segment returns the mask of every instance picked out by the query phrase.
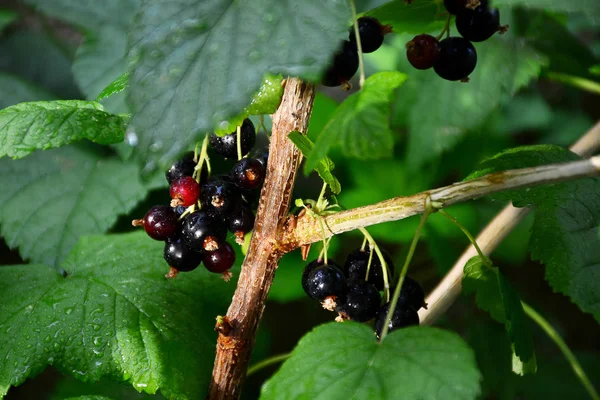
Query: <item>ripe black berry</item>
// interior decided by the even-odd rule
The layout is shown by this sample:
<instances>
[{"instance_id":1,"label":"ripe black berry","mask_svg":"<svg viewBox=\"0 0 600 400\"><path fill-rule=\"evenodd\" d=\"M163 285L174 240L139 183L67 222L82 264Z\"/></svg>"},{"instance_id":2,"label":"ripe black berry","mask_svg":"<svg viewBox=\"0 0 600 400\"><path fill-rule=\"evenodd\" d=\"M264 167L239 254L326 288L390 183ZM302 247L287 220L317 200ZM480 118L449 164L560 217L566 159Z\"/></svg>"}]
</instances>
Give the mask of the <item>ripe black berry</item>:
<instances>
[{"instance_id":1,"label":"ripe black berry","mask_svg":"<svg viewBox=\"0 0 600 400\"><path fill-rule=\"evenodd\" d=\"M440 53L434 65L434 69L437 74L444 79L454 81L466 79L470 73L474 71L477 61L477 54L473 45L467 40L461 37L450 37L440 41Z\"/></svg>"},{"instance_id":2,"label":"ripe black berry","mask_svg":"<svg viewBox=\"0 0 600 400\"><path fill-rule=\"evenodd\" d=\"M171 204L172 207L181 206L187 207L197 202L200 191L200 185L190 176L182 176L173 182L170 187L170 195L172 199Z\"/></svg>"},{"instance_id":3,"label":"ripe black berry","mask_svg":"<svg viewBox=\"0 0 600 400\"><path fill-rule=\"evenodd\" d=\"M255 216L251 209L247 207L243 206L228 217L227 222L229 231L233 233L236 237L236 242L240 242L243 243L244 235L249 232L253 229L255 220Z\"/></svg>"},{"instance_id":4,"label":"ripe black berry","mask_svg":"<svg viewBox=\"0 0 600 400\"><path fill-rule=\"evenodd\" d=\"M384 284L382 265L376 253L373 253L368 279L367 278L367 268L370 255L370 250L366 249L363 251L359 248L349 254L344 265L344 271L349 279L366 280L374 285L379 290L384 290ZM391 281L394 273L394 265L388 253L382 250L382 253L388 267L388 285Z\"/></svg>"},{"instance_id":5,"label":"ripe black berry","mask_svg":"<svg viewBox=\"0 0 600 400\"><path fill-rule=\"evenodd\" d=\"M349 41L344 41L338 51L334 56L333 59L328 68L325 72L322 81L323 85L332 87L341 85L343 83L349 81L358 69L359 64L358 55L356 44L352 43Z\"/></svg>"},{"instance_id":6,"label":"ripe black berry","mask_svg":"<svg viewBox=\"0 0 600 400\"><path fill-rule=\"evenodd\" d=\"M348 280L347 285L347 291L342 301L338 303L336 310L343 319L350 319L359 322L365 322L375 317L380 307L381 299L379 292L375 286L363 280Z\"/></svg>"},{"instance_id":7,"label":"ripe black berry","mask_svg":"<svg viewBox=\"0 0 600 400\"><path fill-rule=\"evenodd\" d=\"M238 158L237 147L237 130L220 138L214 133L211 134L209 140L210 147L216 152L226 158ZM256 133L254 125L250 119L245 119L241 127L240 138L241 136L241 155L244 156L251 150L255 143L256 139Z\"/></svg>"},{"instance_id":8,"label":"ripe black berry","mask_svg":"<svg viewBox=\"0 0 600 400\"><path fill-rule=\"evenodd\" d=\"M456 18L456 28L462 37L472 42L481 42L487 40L496 32L500 30L500 21L499 10L496 8L479 7L474 10L466 10L458 14Z\"/></svg>"},{"instance_id":9,"label":"ripe black berry","mask_svg":"<svg viewBox=\"0 0 600 400\"><path fill-rule=\"evenodd\" d=\"M207 250L208 251L213 251L220 247L221 244L225 242L226 234L225 226L219 221L213 218L206 211L202 210L191 213L185 216L181 223L181 235L187 246L194 250L199 251Z\"/></svg>"},{"instance_id":10,"label":"ripe black berry","mask_svg":"<svg viewBox=\"0 0 600 400\"><path fill-rule=\"evenodd\" d=\"M419 325L420 320L417 312L412 307L403 307L397 304L389 324L388 332L404 327L415 325ZM379 338L383 329L390 305L389 302L382 306L378 313L375 325L375 331L378 338Z\"/></svg>"},{"instance_id":11,"label":"ripe black berry","mask_svg":"<svg viewBox=\"0 0 600 400\"><path fill-rule=\"evenodd\" d=\"M173 208L172 209L178 217L182 215L187 209L187 207L181 206L177 206Z\"/></svg>"},{"instance_id":12,"label":"ripe black berry","mask_svg":"<svg viewBox=\"0 0 600 400\"><path fill-rule=\"evenodd\" d=\"M309 272L305 281L303 278L303 287L308 296L314 299L322 301L331 296L339 297L344 295L345 289L345 277L341 269L331 263L317 266Z\"/></svg>"},{"instance_id":13,"label":"ripe black berry","mask_svg":"<svg viewBox=\"0 0 600 400\"><path fill-rule=\"evenodd\" d=\"M444 0L444 4L446 9L450 14L457 15L466 10L471 10L476 9L481 7L486 9L489 0Z\"/></svg>"},{"instance_id":14,"label":"ripe black berry","mask_svg":"<svg viewBox=\"0 0 600 400\"><path fill-rule=\"evenodd\" d=\"M224 242L218 249L214 251L206 252L204 259L204 265L208 271L215 273L225 273L232 267L235 262L236 257L235 252L233 248L228 242Z\"/></svg>"},{"instance_id":15,"label":"ripe black berry","mask_svg":"<svg viewBox=\"0 0 600 400\"><path fill-rule=\"evenodd\" d=\"M232 179L235 184L242 189L250 190L259 188L263 183L265 176L265 169L263 165L259 160L252 158L243 158L234 165L231 172Z\"/></svg>"},{"instance_id":16,"label":"ripe black berry","mask_svg":"<svg viewBox=\"0 0 600 400\"><path fill-rule=\"evenodd\" d=\"M398 303L399 306L407 306L412 308L417 311L421 308L425 306L425 294L423 289L419 283L407 276L405 276L399 298Z\"/></svg>"},{"instance_id":17,"label":"ripe black berry","mask_svg":"<svg viewBox=\"0 0 600 400\"><path fill-rule=\"evenodd\" d=\"M145 215L143 219L131 221L133 226L143 226L147 234L153 239L163 241L174 235L176 231L178 215L170 208L171 207L159 205L157 206L153 206Z\"/></svg>"},{"instance_id":18,"label":"ripe black berry","mask_svg":"<svg viewBox=\"0 0 600 400\"><path fill-rule=\"evenodd\" d=\"M361 43L363 53L370 53L375 51L382 45L384 38L384 33L382 25L376 18L370 17L362 17L358 19L358 27ZM350 42L356 45L356 39L354 27L351 27L349 37Z\"/></svg>"},{"instance_id":19,"label":"ripe black berry","mask_svg":"<svg viewBox=\"0 0 600 400\"><path fill-rule=\"evenodd\" d=\"M173 237L168 239L167 240L164 249L164 260L172 267L179 271L191 271L199 266L204 256L204 252L198 252L191 249L185 244L181 238L177 237Z\"/></svg>"},{"instance_id":20,"label":"ripe black berry","mask_svg":"<svg viewBox=\"0 0 600 400\"><path fill-rule=\"evenodd\" d=\"M269 153L269 149L270 148L266 147L262 149L254 152L252 156L252 157L256 159L262 164L266 171L268 161Z\"/></svg>"},{"instance_id":21,"label":"ripe black berry","mask_svg":"<svg viewBox=\"0 0 600 400\"><path fill-rule=\"evenodd\" d=\"M407 53L407 58L411 65L417 69L423 70L432 68L440 52L440 48L438 40L433 36L426 34L422 34L417 36L416 36L406 45Z\"/></svg>"},{"instance_id":22,"label":"ripe black berry","mask_svg":"<svg viewBox=\"0 0 600 400\"><path fill-rule=\"evenodd\" d=\"M226 218L241 207L242 199L240 190L235 184L231 182L231 178L218 176L208 180L204 185L202 185L200 198L202 207L206 209L208 213L214 216L222 218Z\"/></svg>"},{"instance_id":23,"label":"ripe black berry","mask_svg":"<svg viewBox=\"0 0 600 400\"><path fill-rule=\"evenodd\" d=\"M170 185L174 181L184 176L192 176L195 168L197 164L194 160L194 152L186 152L182 158L174 162L166 172L165 175L168 182ZM208 176L208 172L206 168L202 168L201 175L201 181L205 180Z\"/></svg>"}]
</instances>

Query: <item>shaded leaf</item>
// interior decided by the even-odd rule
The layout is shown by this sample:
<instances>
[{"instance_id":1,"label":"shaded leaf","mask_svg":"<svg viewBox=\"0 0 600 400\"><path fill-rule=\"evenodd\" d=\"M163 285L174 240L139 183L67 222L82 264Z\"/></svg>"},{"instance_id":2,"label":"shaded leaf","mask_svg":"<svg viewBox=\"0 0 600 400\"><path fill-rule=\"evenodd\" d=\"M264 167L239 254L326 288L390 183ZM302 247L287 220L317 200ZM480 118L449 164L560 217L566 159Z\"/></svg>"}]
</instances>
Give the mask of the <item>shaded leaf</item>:
<instances>
[{"instance_id":1,"label":"shaded leaf","mask_svg":"<svg viewBox=\"0 0 600 400\"><path fill-rule=\"evenodd\" d=\"M583 13L597 22L600 18L600 5L597 1L593 0L564 1L556 0L496 0L493 5L500 6L521 6L534 9L572 13Z\"/></svg>"},{"instance_id":2,"label":"shaded leaf","mask_svg":"<svg viewBox=\"0 0 600 400\"><path fill-rule=\"evenodd\" d=\"M56 96L41 88L14 75L0 72L0 110L18 103L45 100L55 100Z\"/></svg>"},{"instance_id":3,"label":"shaded leaf","mask_svg":"<svg viewBox=\"0 0 600 400\"><path fill-rule=\"evenodd\" d=\"M132 31L130 56L133 61L129 95L135 116L133 123L140 137L140 158L147 163L145 172L165 164L192 145L203 133L212 131L243 111L259 88L265 73L299 76L312 81L318 80L340 42L347 37L351 12L347 0L318 1L264 0L257 2L242 2L230 0L178 0L174 1L148 0L137 16Z\"/></svg>"},{"instance_id":4,"label":"shaded leaf","mask_svg":"<svg viewBox=\"0 0 600 400\"><path fill-rule=\"evenodd\" d=\"M19 15L16 11L7 9L0 9L0 30L4 29L6 26L10 24L14 21L19 17Z\"/></svg>"},{"instance_id":5,"label":"shaded leaf","mask_svg":"<svg viewBox=\"0 0 600 400\"><path fill-rule=\"evenodd\" d=\"M464 400L477 398L480 391L480 374L476 366L473 352L457 334L435 328L425 327L414 327L393 331L381 345L377 342L371 327L352 322L323 324L303 337L277 373L263 385L261 399L326 399L330 400L356 398L361 399L459 399Z\"/></svg>"},{"instance_id":6,"label":"shaded leaf","mask_svg":"<svg viewBox=\"0 0 600 400\"><path fill-rule=\"evenodd\" d=\"M446 19L445 10L442 3L435 0L420 0L409 4L404 0L395 0L386 3L365 13L365 15L371 16L376 18L384 25L388 24L392 26L394 33L401 33L420 34L424 32L429 32L443 28Z\"/></svg>"},{"instance_id":7,"label":"shaded leaf","mask_svg":"<svg viewBox=\"0 0 600 400\"><path fill-rule=\"evenodd\" d=\"M99 103L76 100L58 100L60 101L22 103L7 108L0 111L0 157L7 155L13 158L21 158L38 149L45 150L62 146L84 139L103 144L117 143L123 141L126 126L126 122L122 117L110 114Z\"/></svg>"},{"instance_id":8,"label":"shaded leaf","mask_svg":"<svg viewBox=\"0 0 600 400\"><path fill-rule=\"evenodd\" d=\"M168 268L162 257L163 243L149 239L142 231L131 234L90 237L81 240L62 266L68 273L65 278L55 271L43 265L13 266L0 268L0 329L19 333L6 336L0 343L0 353L5 361L0 366L0 395L5 394L11 385L17 385L40 372L48 365L53 365L61 371L91 382L107 377L132 384L137 390L154 394L158 389L168 398L202 398L209 384L214 356L216 334L213 330L215 314L224 312L235 285L225 284L218 275L199 270L179 276L174 280L165 280L164 275Z\"/></svg>"}]
</instances>

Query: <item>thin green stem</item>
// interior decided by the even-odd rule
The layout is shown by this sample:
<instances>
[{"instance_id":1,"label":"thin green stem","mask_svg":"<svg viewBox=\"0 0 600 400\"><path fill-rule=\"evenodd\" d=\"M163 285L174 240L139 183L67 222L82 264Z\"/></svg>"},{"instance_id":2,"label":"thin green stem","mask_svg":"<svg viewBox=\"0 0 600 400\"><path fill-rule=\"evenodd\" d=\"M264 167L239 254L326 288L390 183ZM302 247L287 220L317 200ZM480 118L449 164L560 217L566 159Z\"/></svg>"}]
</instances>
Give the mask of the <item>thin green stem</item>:
<instances>
[{"instance_id":1,"label":"thin green stem","mask_svg":"<svg viewBox=\"0 0 600 400\"><path fill-rule=\"evenodd\" d=\"M361 251L365 251L365 249L367 241L367 237L365 236L364 235L363 241L361 247Z\"/></svg>"},{"instance_id":2,"label":"thin green stem","mask_svg":"<svg viewBox=\"0 0 600 400\"><path fill-rule=\"evenodd\" d=\"M210 161L207 150L208 147L209 137L208 133L203 140L200 155L198 158L197 164L194 171L194 177L198 183L200 181L201 175L201 171L205 163L208 172L210 176L211 170ZM197 154L197 147L195 150L195 159Z\"/></svg>"},{"instance_id":3,"label":"thin green stem","mask_svg":"<svg viewBox=\"0 0 600 400\"><path fill-rule=\"evenodd\" d=\"M442 38L445 33L449 33L448 34L449 37L450 27L451 16L449 13L445 24L442 30L438 36L435 38L439 41Z\"/></svg>"},{"instance_id":4,"label":"thin green stem","mask_svg":"<svg viewBox=\"0 0 600 400\"><path fill-rule=\"evenodd\" d=\"M563 83L582 90L592 93L596 94L600 94L600 83L584 78L566 74L553 72L548 72L545 76L551 80Z\"/></svg>"},{"instance_id":5,"label":"thin green stem","mask_svg":"<svg viewBox=\"0 0 600 400\"><path fill-rule=\"evenodd\" d=\"M248 368L246 376L249 376L264 368L284 361L291 356L291 353L284 353L286 354L281 354L270 357L257 363L253 365Z\"/></svg>"},{"instance_id":6,"label":"thin green stem","mask_svg":"<svg viewBox=\"0 0 600 400\"><path fill-rule=\"evenodd\" d=\"M580 364L574 355L560 336L547 320L546 320L532 308L524 302L521 302L524 310L527 315L542 329L559 348L569 363L574 372L590 396L594 400L600 400L600 397Z\"/></svg>"},{"instance_id":7,"label":"thin green stem","mask_svg":"<svg viewBox=\"0 0 600 400\"><path fill-rule=\"evenodd\" d=\"M443 210L438 210L438 212L449 220L461 230L469 240L474 247L486 266L493 267L493 266L489 260L485 255L477 243L475 237L469 232L467 228L463 225L455 218Z\"/></svg>"},{"instance_id":8,"label":"thin green stem","mask_svg":"<svg viewBox=\"0 0 600 400\"><path fill-rule=\"evenodd\" d=\"M374 252L372 247L370 246L369 258L368 260L366 273L365 277L365 281L368 281L370 270L372 264L373 254Z\"/></svg>"},{"instance_id":9,"label":"thin green stem","mask_svg":"<svg viewBox=\"0 0 600 400\"><path fill-rule=\"evenodd\" d=\"M380 344L384 340L388 333L389 329L389 325L396 307L397 305L404 279L413 256L418 242L421 235L422 229L426 221L432 210L428 207L425 212L421 217L420 221L413 238L396 286L386 318L383 329L380 336Z\"/></svg>"},{"instance_id":10,"label":"thin green stem","mask_svg":"<svg viewBox=\"0 0 600 400\"><path fill-rule=\"evenodd\" d=\"M362 44L360 38L358 24L356 9L354 2L354 0L349 0L352 12L354 23L353 28L354 26L354 34L355 34L358 51L359 63L359 69L360 73L359 84L360 88L362 89L365 79L365 74L363 57Z\"/></svg>"},{"instance_id":11,"label":"thin green stem","mask_svg":"<svg viewBox=\"0 0 600 400\"><path fill-rule=\"evenodd\" d=\"M388 274L389 269L387 264L379 247L373 238L366 229L361 227L359 229L364 236L368 241L371 249L374 249L379 259L382 266L383 275L384 281L384 289L386 298L386 302L390 300L390 295L389 284L390 278Z\"/></svg>"},{"instance_id":12,"label":"thin green stem","mask_svg":"<svg viewBox=\"0 0 600 400\"><path fill-rule=\"evenodd\" d=\"M241 140L241 126L238 126L236 130L236 138L237 150L238 160L240 160L242 159Z\"/></svg>"}]
</instances>

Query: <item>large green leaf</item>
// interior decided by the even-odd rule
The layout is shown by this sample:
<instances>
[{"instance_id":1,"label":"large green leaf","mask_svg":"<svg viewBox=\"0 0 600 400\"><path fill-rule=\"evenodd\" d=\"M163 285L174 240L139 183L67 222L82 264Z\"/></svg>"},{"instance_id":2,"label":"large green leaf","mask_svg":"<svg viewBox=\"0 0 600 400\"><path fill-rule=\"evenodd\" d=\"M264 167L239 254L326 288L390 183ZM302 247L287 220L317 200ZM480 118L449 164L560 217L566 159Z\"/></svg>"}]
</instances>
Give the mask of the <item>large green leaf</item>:
<instances>
[{"instance_id":1,"label":"large green leaf","mask_svg":"<svg viewBox=\"0 0 600 400\"><path fill-rule=\"evenodd\" d=\"M210 380L216 335L213 331L215 315L224 312L234 286L223 282L219 276L200 269L167 281L163 274L169 270L162 257L163 243L151 240L142 231L131 234L83 238L62 265L67 274L64 278L57 272L43 265L13 266L0 268L0 329L3 334L0 346L3 361L0 365L0 395L4 395L11 385L17 385L40 372L49 364L84 381L96 381L105 377L130 383L139 391L153 393L159 390L168 398L193 399L203 397Z\"/></svg>"},{"instance_id":2,"label":"large green leaf","mask_svg":"<svg viewBox=\"0 0 600 400\"><path fill-rule=\"evenodd\" d=\"M329 149L335 144L339 144L347 156L362 159L370 159L388 157L392 155L394 142L393 133L390 128L391 101L395 90L406 80L406 75L398 71L376 73L368 78L365 82L362 90L349 96L337 109L327 124L323 129L315 143L315 150L310 153L305 166L305 172L316 168L317 164L326 156Z\"/></svg>"},{"instance_id":3,"label":"large green leaf","mask_svg":"<svg viewBox=\"0 0 600 400\"><path fill-rule=\"evenodd\" d=\"M530 331L528 327L525 314L518 295L506 279L497 268L488 267L480 256L475 256L464 265L463 288L464 293L476 293L476 299L478 307L490 313L493 318L499 322L504 323L510 342L514 349L515 354L520 361L519 373L535 372L536 366L533 344Z\"/></svg>"},{"instance_id":4,"label":"large green leaf","mask_svg":"<svg viewBox=\"0 0 600 400\"><path fill-rule=\"evenodd\" d=\"M102 144L119 143L123 140L127 122L121 117L107 113L100 103L75 100L60 100L58 101L21 103L7 108L0 111L0 157L7 155L13 158L21 158L38 149L45 150L63 146L73 142L85 139Z\"/></svg>"},{"instance_id":5,"label":"large green leaf","mask_svg":"<svg viewBox=\"0 0 600 400\"><path fill-rule=\"evenodd\" d=\"M391 333L381 345L377 342L371 327L351 322L323 324L302 338L290 357L273 377L263 385L261 399L325 399L330 400L355 398L375 400L392 399L456 399L465 400L477 398L480 391L480 374L477 369L473 353L458 335L435 328L423 327L401 329Z\"/></svg>"},{"instance_id":6,"label":"large green leaf","mask_svg":"<svg viewBox=\"0 0 600 400\"><path fill-rule=\"evenodd\" d=\"M0 229L10 247L18 247L22 258L29 258L32 262L56 265L68 254L80 236L105 232L117 219L118 215L129 212L147 193L139 178L139 170L137 166L112 159L104 159L98 154L69 146L45 152L36 152L25 159L15 161L7 159L0 160L0 205Z\"/></svg>"},{"instance_id":7,"label":"large green leaf","mask_svg":"<svg viewBox=\"0 0 600 400\"><path fill-rule=\"evenodd\" d=\"M434 30L442 28L446 19L445 10L441 2L434 0L421 0L415 1L409 4L404 0L394 0L380 6L365 13L365 14L376 18L383 24L388 24L392 26L394 33L401 33L420 34L424 32L430 32Z\"/></svg>"},{"instance_id":8,"label":"large green leaf","mask_svg":"<svg viewBox=\"0 0 600 400\"><path fill-rule=\"evenodd\" d=\"M591 313L600 321L600 239L597 228L600 224L600 178L587 178L569 182L526 189L514 190L493 196L502 200L511 199L517 207L533 206L535 210L535 218L530 243L530 250L533 259L538 260L546 265L546 278L554 290L568 295L583 311ZM555 146L537 145L539 146L526 146L505 151L483 162L477 170L468 177L473 178L489 173L516 168L533 167L546 164L572 161L580 158L568 150Z\"/></svg>"},{"instance_id":9,"label":"large green leaf","mask_svg":"<svg viewBox=\"0 0 600 400\"><path fill-rule=\"evenodd\" d=\"M600 17L600 3L595 0L582 0L572 1L550 0L495 0L494 5L499 6L505 5L508 6L520 6L542 10L547 10L561 12L578 13L582 13L597 21Z\"/></svg>"},{"instance_id":10,"label":"large green leaf","mask_svg":"<svg viewBox=\"0 0 600 400\"><path fill-rule=\"evenodd\" d=\"M52 100L56 99L56 96L37 86L18 77L11 74L0 72L0 109L2 109L23 102L46 100Z\"/></svg>"},{"instance_id":11,"label":"large green leaf","mask_svg":"<svg viewBox=\"0 0 600 400\"><path fill-rule=\"evenodd\" d=\"M212 130L238 114L249 104L252 96L259 88L265 73L278 73L297 76L314 81L318 79L341 41L347 37L351 14L347 0L307 0L300 2L292 0L262 0L251 2L228 0L177 0L166 2L159 0L147 0L136 18L130 38L132 66L129 96L135 114L133 122L140 139L140 158L148 162L146 172L161 164L166 164L184 150L191 148L201 134Z\"/></svg>"}]
</instances>

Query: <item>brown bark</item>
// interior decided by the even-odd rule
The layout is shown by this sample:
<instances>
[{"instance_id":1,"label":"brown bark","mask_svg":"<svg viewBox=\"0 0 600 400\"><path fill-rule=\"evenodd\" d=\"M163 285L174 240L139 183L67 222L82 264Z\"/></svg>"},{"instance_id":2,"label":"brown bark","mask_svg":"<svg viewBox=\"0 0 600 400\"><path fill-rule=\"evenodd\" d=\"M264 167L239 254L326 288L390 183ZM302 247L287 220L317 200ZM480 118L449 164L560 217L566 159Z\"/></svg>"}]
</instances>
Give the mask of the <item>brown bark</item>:
<instances>
[{"instance_id":1,"label":"brown bark","mask_svg":"<svg viewBox=\"0 0 600 400\"><path fill-rule=\"evenodd\" d=\"M220 318L217 323L218 338L216 356L210 388L207 399L235 399L239 397L254 344L255 336L279 259L284 254L278 243L286 227L286 220L297 170L301 157L300 153L286 136L292 131L306 132L313 105L314 95L314 87L294 78L287 80L281 103L273 118L273 125L266 179L262 191L253 234L247 255L243 263L239 281L226 317Z\"/></svg>"}]
</instances>

